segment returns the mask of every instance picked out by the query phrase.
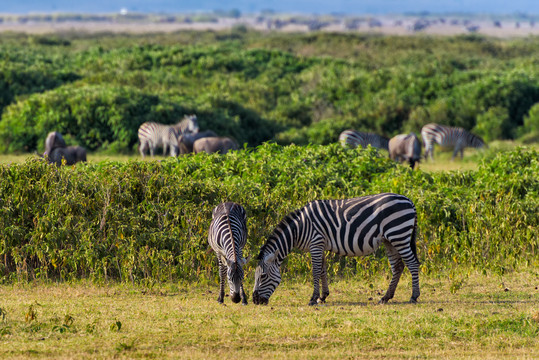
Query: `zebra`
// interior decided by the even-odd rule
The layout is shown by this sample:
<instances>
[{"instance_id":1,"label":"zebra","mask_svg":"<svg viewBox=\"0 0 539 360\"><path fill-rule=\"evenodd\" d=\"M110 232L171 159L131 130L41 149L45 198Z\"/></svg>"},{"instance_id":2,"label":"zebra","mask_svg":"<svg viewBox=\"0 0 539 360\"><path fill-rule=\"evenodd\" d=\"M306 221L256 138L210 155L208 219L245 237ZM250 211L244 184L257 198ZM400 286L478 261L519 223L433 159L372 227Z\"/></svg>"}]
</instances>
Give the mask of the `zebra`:
<instances>
[{"instance_id":1,"label":"zebra","mask_svg":"<svg viewBox=\"0 0 539 360\"><path fill-rule=\"evenodd\" d=\"M141 125L138 130L138 136L140 143L139 150L143 159L146 151L149 147L152 158L154 155L155 148L162 146L163 148L163 155L167 154L167 148L170 148L170 156L177 156L179 152L178 141L178 137L183 134L192 133L196 133L199 129L196 115L184 116L184 119L175 125L166 125L154 122L146 122Z\"/></svg>"},{"instance_id":2,"label":"zebra","mask_svg":"<svg viewBox=\"0 0 539 360\"><path fill-rule=\"evenodd\" d=\"M419 263L416 247L417 214L413 202L405 196L392 193L383 193L368 196L339 200L316 200L286 216L278 225L262 247L258 256L259 261L255 271L255 283L253 291L253 304L267 304L272 294L281 281L280 268L282 262L294 247L311 254L312 270L314 289L309 305L315 305L319 301L323 303L329 294L327 267L324 252L329 251L345 256L361 256L371 254L383 243L391 266L392 276L387 293L381 298L380 303L386 303L393 297L401 275L406 264L411 274L413 291L410 302L415 303L420 295L419 278ZM320 279L322 284L322 294L321 298L319 284Z\"/></svg>"},{"instance_id":3,"label":"zebra","mask_svg":"<svg viewBox=\"0 0 539 360\"><path fill-rule=\"evenodd\" d=\"M426 160L429 156L432 160L434 159L433 152L435 142L441 146L454 146L454 151L451 159L452 161L460 150L461 160L463 157L463 152L465 147L483 148L486 145L482 138L471 133L460 127L451 127L433 123L422 126L421 135L422 136L425 148L425 156Z\"/></svg>"},{"instance_id":4,"label":"zebra","mask_svg":"<svg viewBox=\"0 0 539 360\"><path fill-rule=\"evenodd\" d=\"M419 162L421 157L421 146L418 138L415 133L411 132L410 134L401 134L397 135L390 139L389 144L389 155L392 160L401 161L408 161L412 169L414 169L416 162Z\"/></svg>"},{"instance_id":5,"label":"zebra","mask_svg":"<svg viewBox=\"0 0 539 360\"><path fill-rule=\"evenodd\" d=\"M246 216L246 210L240 205L233 202L226 202L220 204L214 208L212 215L212 221L209 229L208 240L211 247L215 253L218 259L220 280L220 291L217 301L223 304L224 296L225 278L228 279L231 299L234 303L238 303L241 299L243 305L247 305L247 298L243 286L244 273L243 267L248 261L242 256L243 247L245 246L247 237Z\"/></svg>"},{"instance_id":6,"label":"zebra","mask_svg":"<svg viewBox=\"0 0 539 360\"><path fill-rule=\"evenodd\" d=\"M389 139L383 136L374 133L366 132L361 132L353 130L344 130L339 136L339 141L343 147L350 147L355 148L359 146L366 148L370 144L371 146L376 148L388 150L388 145Z\"/></svg>"}]
</instances>

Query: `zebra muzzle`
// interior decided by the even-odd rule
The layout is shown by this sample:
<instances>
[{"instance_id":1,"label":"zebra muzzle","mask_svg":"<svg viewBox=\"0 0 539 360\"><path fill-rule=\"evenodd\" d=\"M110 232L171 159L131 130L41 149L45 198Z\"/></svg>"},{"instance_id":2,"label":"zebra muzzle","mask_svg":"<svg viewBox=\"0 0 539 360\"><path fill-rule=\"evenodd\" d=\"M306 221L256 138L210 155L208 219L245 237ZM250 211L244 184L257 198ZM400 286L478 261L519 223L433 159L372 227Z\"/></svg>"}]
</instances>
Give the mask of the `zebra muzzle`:
<instances>
[{"instance_id":1,"label":"zebra muzzle","mask_svg":"<svg viewBox=\"0 0 539 360\"><path fill-rule=\"evenodd\" d=\"M254 291L253 294L253 303L257 305L267 305L269 300L270 299L260 297L258 291Z\"/></svg>"},{"instance_id":2,"label":"zebra muzzle","mask_svg":"<svg viewBox=\"0 0 539 360\"><path fill-rule=\"evenodd\" d=\"M240 293L236 292L233 292L231 298L232 302L235 303L239 303L241 299Z\"/></svg>"}]
</instances>

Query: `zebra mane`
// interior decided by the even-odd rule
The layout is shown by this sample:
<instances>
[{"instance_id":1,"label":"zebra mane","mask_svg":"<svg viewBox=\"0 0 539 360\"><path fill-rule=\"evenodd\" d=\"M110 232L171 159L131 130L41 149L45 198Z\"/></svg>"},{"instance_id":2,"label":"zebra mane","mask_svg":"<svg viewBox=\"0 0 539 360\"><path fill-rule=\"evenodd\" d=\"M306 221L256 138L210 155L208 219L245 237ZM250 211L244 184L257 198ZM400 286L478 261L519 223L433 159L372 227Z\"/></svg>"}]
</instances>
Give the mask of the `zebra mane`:
<instances>
[{"instance_id":1,"label":"zebra mane","mask_svg":"<svg viewBox=\"0 0 539 360\"><path fill-rule=\"evenodd\" d=\"M275 251L276 249L270 245L278 241L278 239L275 235L276 230L286 227L290 223L295 219L302 209L297 209L286 215L274 229L272 233L268 238L265 244L261 248L257 260L262 260L268 251L268 250Z\"/></svg>"}]
</instances>

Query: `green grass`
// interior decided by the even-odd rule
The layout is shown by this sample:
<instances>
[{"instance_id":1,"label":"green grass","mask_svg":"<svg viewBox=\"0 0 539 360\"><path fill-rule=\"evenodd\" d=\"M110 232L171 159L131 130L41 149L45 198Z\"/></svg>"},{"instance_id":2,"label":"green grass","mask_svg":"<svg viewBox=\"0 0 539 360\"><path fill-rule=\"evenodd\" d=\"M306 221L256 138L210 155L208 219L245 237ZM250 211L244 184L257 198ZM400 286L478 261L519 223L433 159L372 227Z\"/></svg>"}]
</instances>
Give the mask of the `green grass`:
<instances>
[{"instance_id":1,"label":"green grass","mask_svg":"<svg viewBox=\"0 0 539 360\"><path fill-rule=\"evenodd\" d=\"M407 304L411 292L410 277L406 272L397 289L396 298L387 305L375 304L389 283L386 278L343 280L331 282L328 304L311 307L307 305L312 290L311 285L285 279L277 289L268 306L238 305L225 298L225 306L217 303L217 283L212 286L165 284L150 289L113 284L100 286L83 283L71 284L41 284L0 286L0 306L5 317L0 316L0 358L167 358L198 359L231 357L244 359L369 358L537 358L539 354L537 343L539 307L538 273L511 274L506 277L470 275L455 288L453 278L421 277L422 294L417 305ZM249 277L246 288L253 289Z\"/></svg>"}]
</instances>

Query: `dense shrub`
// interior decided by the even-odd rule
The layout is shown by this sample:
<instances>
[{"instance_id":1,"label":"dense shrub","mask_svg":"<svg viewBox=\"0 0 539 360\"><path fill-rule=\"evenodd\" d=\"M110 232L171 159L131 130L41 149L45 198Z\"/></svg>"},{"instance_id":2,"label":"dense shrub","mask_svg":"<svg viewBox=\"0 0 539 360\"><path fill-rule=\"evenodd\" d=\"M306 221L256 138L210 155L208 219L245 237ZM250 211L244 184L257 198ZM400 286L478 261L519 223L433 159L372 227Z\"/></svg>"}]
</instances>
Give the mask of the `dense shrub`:
<instances>
[{"instance_id":1,"label":"dense shrub","mask_svg":"<svg viewBox=\"0 0 539 360\"><path fill-rule=\"evenodd\" d=\"M214 255L208 252L207 233L213 207L224 201L237 201L247 208L249 233L246 254L256 255L262 243L284 215L314 199L335 199L388 191L404 194L411 198L417 206L419 228L418 249L423 271L442 274L458 266L470 270L502 272L537 266L539 211L539 167L537 151L521 149L497 155L492 161L482 163L477 172L425 173L397 165L373 149L348 151L338 145L301 147L266 144L254 150L234 152L221 156L203 154L153 162L109 162L58 168L33 157L23 164L1 165L0 171L0 277L4 281L44 278L64 279L87 278L97 281L109 279L142 282L209 279L217 276ZM383 251L378 251L374 256L344 259L334 255L329 256L330 275L372 274L378 271L390 271ZM294 253L285 265L289 276L309 276L309 257ZM247 266L248 275L253 269L254 261Z\"/></svg>"},{"instance_id":2,"label":"dense shrub","mask_svg":"<svg viewBox=\"0 0 539 360\"><path fill-rule=\"evenodd\" d=\"M0 152L24 152L40 148L44 132L61 127L73 140L92 150L134 151L136 127L145 119L172 123L185 113L196 113L201 120L201 126L235 138L254 147L270 139L285 144L328 144L335 141L340 131L349 128L375 132L389 137L402 132L419 132L424 124L432 122L478 130L488 139L513 139L527 134L528 141L534 141L534 131L527 131L524 122L532 106L539 101L539 76L535 64L539 50L539 40L531 38L524 40L500 40L478 36L436 37L418 36L402 37L356 34L296 34L262 33L236 29L222 32L180 32L172 34L136 35L71 35L34 37L21 35L0 38L0 111L5 108L0 123ZM33 129L34 117L49 128ZM15 139L9 135L13 128Z\"/></svg>"}]
</instances>

